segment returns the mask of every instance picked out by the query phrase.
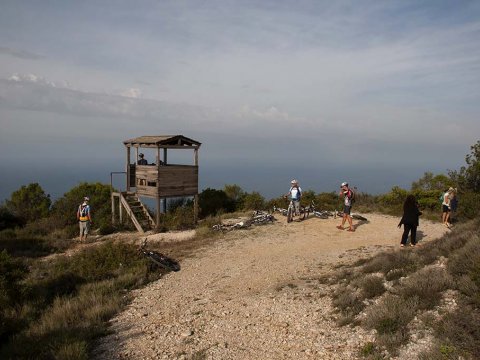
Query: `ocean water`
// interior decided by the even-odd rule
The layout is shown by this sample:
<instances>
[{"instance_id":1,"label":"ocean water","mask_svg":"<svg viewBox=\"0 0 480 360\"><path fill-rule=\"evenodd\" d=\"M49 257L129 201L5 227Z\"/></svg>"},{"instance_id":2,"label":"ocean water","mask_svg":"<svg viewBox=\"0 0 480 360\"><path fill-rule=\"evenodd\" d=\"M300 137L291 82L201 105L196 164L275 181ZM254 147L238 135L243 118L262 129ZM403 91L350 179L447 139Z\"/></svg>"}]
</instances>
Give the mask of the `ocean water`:
<instances>
[{"instance_id":1,"label":"ocean water","mask_svg":"<svg viewBox=\"0 0 480 360\"><path fill-rule=\"evenodd\" d=\"M330 165L311 167L305 164L298 164L285 166L276 164L225 164L206 161L200 164L199 177L199 185L200 191L206 188L222 189L225 184L238 184L244 190L248 192L256 191L262 194L267 199L280 196L288 191L290 180L294 178L299 180L301 187L305 190L313 190L317 192L324 192L337 191L341 182L346 181L357 187L359 191L374 194L385 193L395 186L410 188L411 183L421 177L426 170L424 168L372 167L368 168L347 166L337 167ZM39 164L9 164L0 176L0 201L10 198L12 192L29 183L37 182L54 200L81 182L98 182L110 184L110 171L123 171L123 164L120 160L98 164L71 164L67 163ZM125 189L125 175L114 175L113 180L114 187L120 190Z\"/></svg>"}]
</instances>

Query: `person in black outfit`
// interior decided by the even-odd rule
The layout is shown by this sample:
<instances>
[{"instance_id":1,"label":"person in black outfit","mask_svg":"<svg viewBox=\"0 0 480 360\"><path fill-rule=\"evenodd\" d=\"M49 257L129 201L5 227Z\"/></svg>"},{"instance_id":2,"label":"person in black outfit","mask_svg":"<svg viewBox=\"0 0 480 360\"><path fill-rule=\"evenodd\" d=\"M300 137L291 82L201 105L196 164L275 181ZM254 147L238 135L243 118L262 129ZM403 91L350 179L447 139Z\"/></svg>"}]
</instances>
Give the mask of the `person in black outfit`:
<instances>
[{"instance_id":1,"label":"person in black outfit","mask_svg":"<svg viewBox=\"0 0 480 360\"><path fill-rule=\"evenodd\" d=\"M401 241L401 247L405 246L407 241L409 232L411 233L411 241L410 246L415 246L417 242L416 239L416 231L419 224L419 216L422 214L419 209L418 204L416 200L414 195L408 195L404 203L403 208L403 215L398 225L399 229L403 223L404 227L404 230Z\"/></svg>"},{"instance_id":2,"label":"person in black outfit","mask_svg":"<svg viewBox=\"0 0 480 360\"><path fill-rule=\"evenodd\" d=\"M148 165L148 161L144 158L144 154L142 153L141 154L140 152L139 157L140 158L137 163L139 165Z\"/></svg>"}]
</instances>

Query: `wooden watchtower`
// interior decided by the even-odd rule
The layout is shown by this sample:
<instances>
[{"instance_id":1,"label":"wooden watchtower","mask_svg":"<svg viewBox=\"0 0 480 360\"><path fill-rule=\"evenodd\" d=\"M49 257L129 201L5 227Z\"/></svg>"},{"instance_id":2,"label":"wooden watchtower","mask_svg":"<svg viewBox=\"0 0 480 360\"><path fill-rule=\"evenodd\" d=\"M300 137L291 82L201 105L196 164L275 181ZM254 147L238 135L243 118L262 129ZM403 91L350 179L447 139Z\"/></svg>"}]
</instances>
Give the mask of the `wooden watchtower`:
<instances>
[{"instance_id":1,"label":"wooden watchtower","mask_svg":"<svg viewBox=\"0 0 480 360\"><path fill-rule=\"evenodd\" d=\"M161 202L166 210L166 198L194 196L194 221L196 222L198 214L198 153L201 143L181 135L161 135L157 136L143 136L123 141L126 148L126 192L118 193L112 193L112 217L115 222L115 198L119 198L120 219L124 208L140 232L153 228L159 228L160 224ZM184 165L168 163L168 155L171 150L193 150L193 165ZM143 148L155 149L156 157L150 164L138 165L139 150ZM152 198L156 200L156 219L153 220L139 197ZM136 152L132 163L132 148Z\"/></svg>"}]
</instances>

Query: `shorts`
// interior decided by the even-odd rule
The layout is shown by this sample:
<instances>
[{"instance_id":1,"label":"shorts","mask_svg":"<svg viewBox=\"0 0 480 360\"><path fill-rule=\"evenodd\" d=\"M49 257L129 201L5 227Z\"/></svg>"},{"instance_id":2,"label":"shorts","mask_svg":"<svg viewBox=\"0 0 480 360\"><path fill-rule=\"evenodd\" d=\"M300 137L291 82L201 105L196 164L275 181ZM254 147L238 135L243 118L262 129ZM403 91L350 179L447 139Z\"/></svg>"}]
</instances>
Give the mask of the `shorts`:
<instances>
[{"instance_id":1,"label":"shorts","mask_svg":"<svg viewBox=\"0 0 480 360\"><path fill-rule=\"evenodd\" d=\"M300 214L300 201L298 200L292 200L294 205L295 211L295 212L297 215Z\"/></svg>"},{"instance_id":2,"label":"shorts","mask_svg":"<svg viewBox=\"0 0 480 360\"><path fill-rule=\"evenodd\" d=\"M346 215L350 215L351 210L351 206L344 205L343 209L343 213Z\"/></svg>"},{"instance_id":3,"label":"shorts","mask_svg":"<svg viewBox=\"0 0 480 360\"><path fill-rule=\"evenodd\" d=\"M443 213L447 213L450 212L450 208L446 205L442 205L442 211Z\"/></svg>"},{"instance_id":4,"label":"shorts","mask_svg":"<svg viewBox=\"0 0 480 360\"><path fill-rule=\"evenodd\" d=\"M80 232L80 236L87 235L88 235L90 226L90 222L88 221L81 221L79 222Z\"/></svg>"}]
</instances>

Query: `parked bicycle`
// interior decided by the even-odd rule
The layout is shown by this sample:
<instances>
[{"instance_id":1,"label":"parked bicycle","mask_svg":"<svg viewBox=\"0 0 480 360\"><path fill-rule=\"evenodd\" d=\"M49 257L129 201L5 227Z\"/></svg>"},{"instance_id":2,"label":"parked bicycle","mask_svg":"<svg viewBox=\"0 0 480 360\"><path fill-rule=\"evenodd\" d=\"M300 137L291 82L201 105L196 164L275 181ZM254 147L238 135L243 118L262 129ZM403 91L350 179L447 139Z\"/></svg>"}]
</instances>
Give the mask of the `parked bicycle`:
<instances>
[{"instance_id":1,"label":"parked bicycle","mask_svg":"<svg viewBox=\"0 0 480 360\"><path fill-rule=\"evenodd\" d=\"M369 220L365 217L359 214L353 213L350 214L350 215L352 219L358 220L361 221L367 221ZM343 212L341 211L335 211L334 213L334 217L343 217Z\"/></svg>"},{"instance_id":2,"label":"parked bicycle","mask_svg":"<svg viewBox=\"0 0 480 360\"><path fill-rule=\"evenodd\" d=\"M146 237L139 249L139 252L148 259L156 266L159 266L165 270L172 271L176 272L180 270L180 266L178 262L170 258L163 254L156 251L146 249L147 239Z\"/></svg>"},{"instance_id":3,"label":"parked bicycle","mask_svg":"<svg viewBox=\"0 0 480 360\"><path fill-rule=\"evenodd\" d=\"M321 210L319 211L314 211L314 216L315 216L321 219L327 219L331 217L334 217L334 214L332 212L325 210Z\"/></svg>"},{"instance_id":4,"label":"parked bicycle","mask_svg":"<svg viewBox=\"0 0 480 360\"><path fill-rule=\"evenodd\" d=\"M231 224L226 224L220 223L222 224L216 224L212 226L212 230L217 231L230 231L236 229L248 228L251 224L251 223L246 221L243 221L239 222Z\"/></svg>"},{"instance_id":5,"label":"parked bicycle","mask_svg":"<svg viewBox=\"0 0 480 360\"><path fill-rule=\"evenodd\" d=\"M273 215L267 212L259 210L255 210L253 214L251 219L250 219L253 224L257 225L261 225L269 223L274 223L272 222L276 220L275 219Z\"/></svg>"}]
</instances>

